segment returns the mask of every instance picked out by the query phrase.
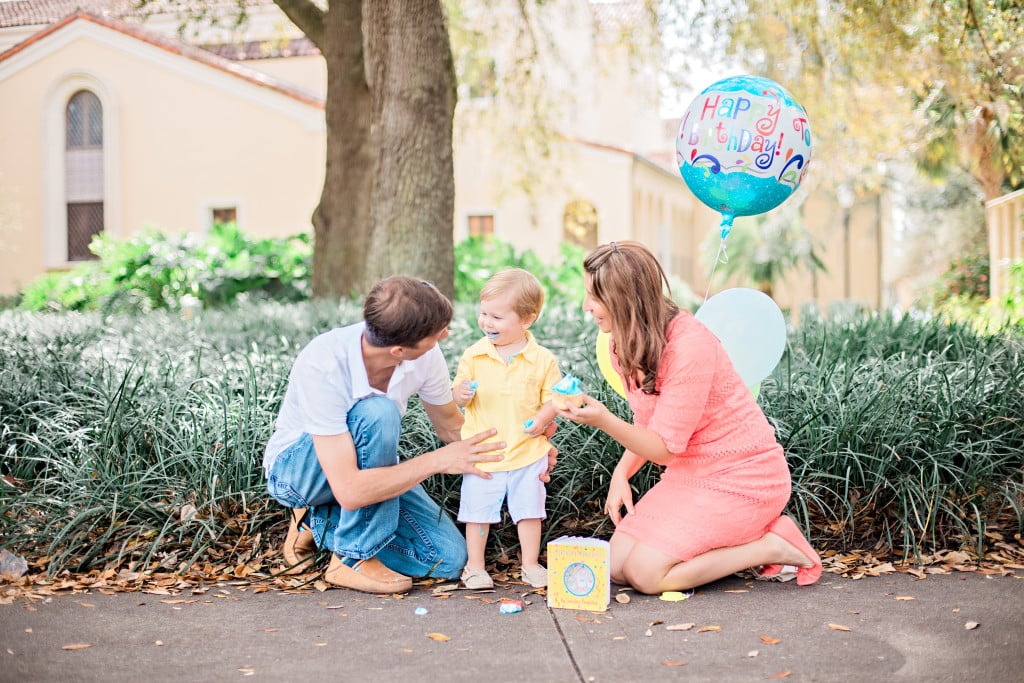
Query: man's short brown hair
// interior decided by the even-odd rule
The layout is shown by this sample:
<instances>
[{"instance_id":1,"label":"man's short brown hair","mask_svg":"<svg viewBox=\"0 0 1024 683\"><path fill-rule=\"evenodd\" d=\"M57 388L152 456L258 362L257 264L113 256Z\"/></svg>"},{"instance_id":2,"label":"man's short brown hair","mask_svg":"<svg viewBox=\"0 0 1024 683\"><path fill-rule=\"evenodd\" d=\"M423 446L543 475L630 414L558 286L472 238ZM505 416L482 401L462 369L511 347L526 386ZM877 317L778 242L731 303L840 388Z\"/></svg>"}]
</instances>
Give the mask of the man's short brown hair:
<instances>
[{"instance_id":1,"label":"man's short brown hair","mask_svg":"<svg viewBox=\"0 0 1024 683\"><path fill-rule=\"evenodd\" d=\"M432 283L405 276L392 276L377 282L368 294L364 304L364 320L366 324L366 339L372 346L381 347L403 346L410 349L426 338L439 333L450 324L453 316L453 305Z\"/></svg>"}]
</instances>

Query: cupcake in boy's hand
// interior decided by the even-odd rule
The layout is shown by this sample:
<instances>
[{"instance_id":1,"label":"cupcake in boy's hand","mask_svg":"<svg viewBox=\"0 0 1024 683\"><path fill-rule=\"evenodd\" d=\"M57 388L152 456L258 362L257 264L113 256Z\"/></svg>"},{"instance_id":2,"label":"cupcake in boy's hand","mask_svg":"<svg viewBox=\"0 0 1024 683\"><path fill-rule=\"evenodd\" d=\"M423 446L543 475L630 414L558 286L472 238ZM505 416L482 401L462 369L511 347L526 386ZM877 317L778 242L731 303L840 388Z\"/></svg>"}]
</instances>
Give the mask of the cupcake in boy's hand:
<instances>
[{"instance_id":1,"label":"cupcake in boy's hand","mask_svg":"<svg viewBox=\"0 0 1024 683\"><path fill-rule=\"evenodd\" d=\"M584 401L582 389L579 379L572 375L566 375L557 383L552 388L552 402L557 409L562 410L567 410L570 406L578 408L582 406Z\"/></svg>"}]
</instances>

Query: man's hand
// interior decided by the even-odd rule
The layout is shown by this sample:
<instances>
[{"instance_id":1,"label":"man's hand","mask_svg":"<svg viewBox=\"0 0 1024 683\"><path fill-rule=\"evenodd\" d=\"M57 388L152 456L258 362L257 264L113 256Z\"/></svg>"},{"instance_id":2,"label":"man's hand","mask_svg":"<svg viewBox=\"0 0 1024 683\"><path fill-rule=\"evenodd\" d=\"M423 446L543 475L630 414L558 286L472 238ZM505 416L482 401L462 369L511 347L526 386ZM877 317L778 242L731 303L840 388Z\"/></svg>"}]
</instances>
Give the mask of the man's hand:
<instances>
[{"instance_id":1,"label":"man's hand","mask_svg":"<svg viewBox=\"0 0 1024 683\"><path fill-rule=\"evenodd\" d=\"M548 464L546 471L539 475L540 482L549 483L551 478L550 475L557 463L558 450L552 445L547 454ZM556 431L557 427L554 422L550 422L543 432L544 436L550 439Z\"/></svg>"},{"instance_id":2,"label":"man's hand","mask_svg":"<svg viewBox=\"0 0 1024 683\"><path fill-rule=\"evenodd\" d=\"M547 455L548 463L547 469L542 473L539 476L540 481L544 483L549 483L551 479L550 475L557 463L558 450L553 445L549 450Z\"/></svg>"},{"instance_id":3,"label":"man's hand","mask_svg":"<svg viewBox=\"0 0 1024 683\"><path fill-rule=\"evenodd\" d=\"M473 474L487 479L491 478L491 474L476 467L477 463L501 461L505 455L502 451L506 446L506 442L490 442L486 440L497 434L497 430L492 428L462 440L454 442L433 452L440 460L439 473L452 474Z\"/></svg>"}]
</instances>

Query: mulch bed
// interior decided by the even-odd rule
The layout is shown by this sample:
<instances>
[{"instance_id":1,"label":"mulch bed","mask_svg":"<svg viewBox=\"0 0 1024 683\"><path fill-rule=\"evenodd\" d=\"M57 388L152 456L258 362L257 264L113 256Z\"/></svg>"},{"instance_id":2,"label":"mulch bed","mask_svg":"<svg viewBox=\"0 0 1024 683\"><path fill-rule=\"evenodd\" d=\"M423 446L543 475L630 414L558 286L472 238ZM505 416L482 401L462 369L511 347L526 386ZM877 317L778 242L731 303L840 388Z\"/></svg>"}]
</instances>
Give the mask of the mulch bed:
<instances>
[{"instance_id":1,"label":"mulch bed","mask_svg":"<svg viewBox=\"0 0 1024 683\"><path fill-rule=\"evenodd\" d=\"M0 576L0 605L24 601L28 609L35 603L62 594L137 592L166 596L171 599L187 596L218 595L215 589L229 586L259 593L268 591L297 592L325 591L330 587L322 578L325 561L306 574L286 575L277 549L236 564L206 562L194 564L185 572L171 572L156 563L147 568L129 567L98 569L76 574L67 571L48 577L46 570L48 557L29 562L29 569L23 576ZM821 553L825 572L853 580L897 573L910 574L924 581L929 575L965 572L987 575L1011 575L1024 577L1024 542L1019 532L1010 536L991 526L985 533L987 545L982 557L968 550L943 550L909 561L900 556L875 550L825 550ZM512 587L522 586L524 592L539 592L517 580L517 561L504 555L490 565L489 571L499 586ZM418 586L435 590L452 590L453 586L438 586L444 582L427 579L417 582Z\"/></svg>"}]
</instances>

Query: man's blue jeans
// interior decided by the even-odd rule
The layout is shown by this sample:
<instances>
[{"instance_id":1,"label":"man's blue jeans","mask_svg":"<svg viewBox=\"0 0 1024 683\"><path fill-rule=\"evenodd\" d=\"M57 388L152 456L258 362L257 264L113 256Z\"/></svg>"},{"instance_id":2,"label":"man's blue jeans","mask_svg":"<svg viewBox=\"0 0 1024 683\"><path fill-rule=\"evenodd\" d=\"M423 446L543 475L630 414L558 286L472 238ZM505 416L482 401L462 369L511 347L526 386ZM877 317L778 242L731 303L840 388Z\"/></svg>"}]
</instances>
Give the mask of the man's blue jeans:
<instances>
[{"instance_id":1,"label":"man's blue jeans","mask_svg":"<svg viewBox=\"0 0 1024 683\"><path fill-rule=\"evenodd\" d=\"M311 435L305 434L277 456L268 476L268 492L281 504L290 508L310 508L303 522L311 528L318 547L326 547L339 556L357 559L377 557L390 569L408 576L432 576L449 579L458 577L467 560L465 540L449 516L431 499L420 485L393 499L351 510L343 509L335 499L315 453ZM397 451L401 422L399 410L391 400L381 396L374 396L358 401L348 414L347 424L355 445L359 469L366 469L396 465L399 461Z\"/></svg>"}]
</instances>

